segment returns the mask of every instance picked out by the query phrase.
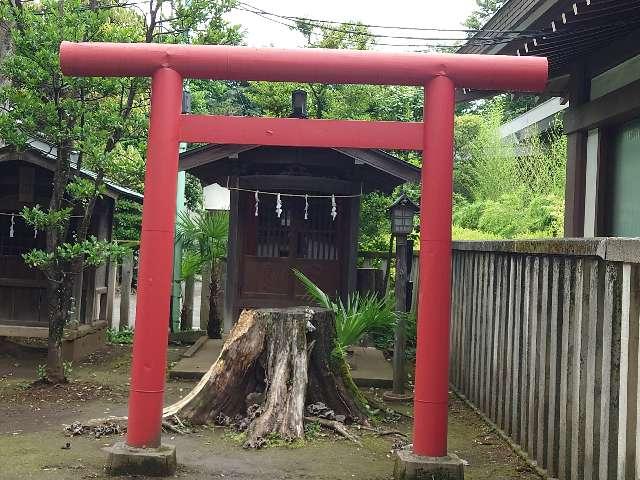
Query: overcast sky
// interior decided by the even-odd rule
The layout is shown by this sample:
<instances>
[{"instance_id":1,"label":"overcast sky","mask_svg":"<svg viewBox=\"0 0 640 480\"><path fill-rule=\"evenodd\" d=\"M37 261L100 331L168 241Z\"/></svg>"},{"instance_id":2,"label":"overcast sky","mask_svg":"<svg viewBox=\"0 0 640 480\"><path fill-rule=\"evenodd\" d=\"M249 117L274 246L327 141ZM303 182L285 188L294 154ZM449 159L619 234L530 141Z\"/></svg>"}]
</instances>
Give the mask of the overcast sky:
<instances>
[{"instance_id":1,"label":"overcast sky","mask_svg":"<svg viewBox=\"0 0 640 480\"><path fill-rule=\"evenodd\" d=\"M475 0L396 0L392 1L372 0L316 0L312 2L297 0L246 0L246 3L263 10L281 15L295 16L338 21L359 21L366 24L372 24L429 28L461 28L461 24L474 8ZM299 47L303 44L302 35L291 31L286 27L245 11L235 10L228 17L230 21L241 24L246 29L246 41L249 46ZM375 32L395 35L444 38L464 35L459 33L425 32L389 30L375 30ZM414 40L395 40L379 39L381 43L401 43L414 44L422 42ZM404 50L415 50L419 47L381 47L379 49ZM426 43L445 43L431 41Z\"/></svg>"}]
</instances>

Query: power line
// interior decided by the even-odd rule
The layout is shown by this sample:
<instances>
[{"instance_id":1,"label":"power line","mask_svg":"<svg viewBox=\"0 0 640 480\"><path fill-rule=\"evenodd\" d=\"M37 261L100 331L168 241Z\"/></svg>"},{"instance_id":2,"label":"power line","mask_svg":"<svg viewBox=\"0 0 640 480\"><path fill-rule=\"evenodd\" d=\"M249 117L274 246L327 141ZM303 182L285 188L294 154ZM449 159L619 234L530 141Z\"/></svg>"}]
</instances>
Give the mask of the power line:
<instances>
[{"instance_id":1,"label":"power line","mask_svg":"<svg viewBox=\"0 0 640 480\"><path fill-rule=\"evenodd\" d=\"M501 44L506 44L519 38L515 36L511 38L503 40L495 40L493 36L491 40L484 41L472 40L470 41L466 38L434 38L414 37L379 35L368 32L341 29L321 24L309 23L301 22L311 26L321 28L327 30L363 36L371 38L404 39L411 39L429 41L439 40L465 42L465 44L483 46ZM287 27L294 30L298 26L294 23L286 23L287 18L277 15L273 15L278 18L271 18L269 12L263 13L260 11L245 9L237 6L236 9L242 10L256 15L264 19ZM382 46L400 47L441 48L450 48L461 46L454 44L438 44L416 43L406 44L375 42L375 45Z\"/></svg>"},{"instance_id":2,"label":"power line","mask_svg":"<svg viewBox=\"0 0 640 480\"><path fill-rule=\"evenodd\" d=\"M245 2L241 1L238 3L246 7L268 14L292 20L300 20L310 22L334 24L352 26L361 26L369 28L375 28L399 30L420 31L452 32L473 33L483 32L492 33L499 33L520 34L527 33L533 35L538 35L543 33L542 31L530 30L503 30L481 29L452 29L432 27L418 27L396 26L358 23L354 22L348 22L329 20L324 20L305 17L281 15L269 12Z\"/></svg>"},{"instance_id":3,"label":"power line","mask_svg":"<svg viewBox=\"0 0 640 480\"><path fill-rule=\"evenodd\" d=\"M332 20L321 20L276 14L253 6L240 0L240 4L250 8L236 7L234 8L248 12L275 23L294 29L301 23L309 26L337 32L364 36L374 39L374 45L380 46L426 48L451 48L460 47L460 44L406 43L385 43L375 41L376 38L404 40L402 39L430 41L453 41L464 42L464 46L482 46L505 45L517 40L562 40L579 33L592 32L598 33L603 30L601 26L596 26L560 31L531 31L468 30L442 29L442 31L456 31L479 32L483 33L494 32L515 33L519 31L528 35L500 36L496 35L484 37L440 38L386 35L334 27L334 24L376 28L378 26L349 22L340 22ZM400 27L385 26L377 28L402 28ZM402 27L406 29L414 29L411 27ZM426 27L423 31L430 31ZM319 35L313 31L312 34Z\"/></svg>"}]
</instances>

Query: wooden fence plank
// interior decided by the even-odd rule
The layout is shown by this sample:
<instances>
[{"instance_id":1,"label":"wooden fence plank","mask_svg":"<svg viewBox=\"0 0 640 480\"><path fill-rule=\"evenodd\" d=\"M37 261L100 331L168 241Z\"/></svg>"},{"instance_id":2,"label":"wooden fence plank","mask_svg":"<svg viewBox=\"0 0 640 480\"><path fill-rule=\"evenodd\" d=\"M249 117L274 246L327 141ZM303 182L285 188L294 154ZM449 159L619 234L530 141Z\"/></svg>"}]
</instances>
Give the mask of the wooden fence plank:
<instances>
[{"instance_id":1,"label":"wooden fence plank","mask_svg":"<svg viewBox=\"0 0 640 480\"><path fill-rule=\"evenodd\" d=\"M639 343L640 297L639 273L637 265L624 264L622 271L623 280L622 285L621 310L621 343L620 364L619 423L617 471L617 480L635 479L639 471L636 467L638 445L636 436L637 432L638 407L638 379Z\"/></svg>"},{"instance_id":2,"label":"wooden fence plank","mask_svg":"<svg viewBox=\"0 0 640 480\"><path fill-rule=\"evenodd\" d=\"M560 367L559 436L558 476L563 479L573 478L571 471L572 461L572 440L573 414L572 414L574 386L573 377L573 364L575 333L575 276L576 265L572 260L567 258L562 263L562 280L564 299L562 306L562 316L563 320L562 329Z\"/></svg>"},{"instance_id":3,"label":"wooden fence plank","mask_svg":"<svg viewBox=\"0 0 640 480\"><path fill-rule=\"evenodd\" d=\"M457 334L458 328L458 316L456 310L460 301L458 297L458 291L457 287L459 276L457 269L457 263L458 257L454 251L452 258L451 298L450 325L450 340L449 383L455 383L458 366Z\"/></svg>"},{"instance_id":4,"label":"wooden fence plank","mask_svg":"<svg viewBox=\"0 0 640 480\"><path fill-rule=\"evenodd\" d=\"M469 369L467 364L467 360L469 351L468 340L468 333L469 325L467 313L469 306L469 256L467 252L460 252L462 259L462 266L463 276L461 284L462 292L462 317L461 321L462 325L462 350L460 353L461 358L462 370L460 373L460 382L457 387L467 396L469 392L467 389L467 376Z\"/></svg>"},{"instance_id":5,"label":"wooden fence plank","mask_svg":"<svg viewBox=\"0 0 640 480\"><path fill-rule=\"evenodd\" d=\"M554 257L551 261L551 285L550 296L549 329L548 333L549 341L548 362L549 362L547 431L546 444L546 468L550 476L556 476L558 472L558 452L560 429L560 392L562 388L560 351L563 347L562 340L564 336L562 313L561 309L563 303L560 298L562 280L560 260Z\"/></svg>"},{"instance_id":6,"label":"wooden fence plank","mask_svg":"<svg viewBox=\"0 0 640 480\"><path fill-rule=\"evenodd\" d=\"M522 336L521 332L523 324L522 305L522 299L524 271L524 259L518 256L517 261L515 283L514 282L515 295L514 314L513 321L514 325L513 340L513 354L512 358L513 362L512 381L512 436L516 441L521 441L521 425L520 418L521 406L520 401L521 393L520 384L521 378L520 371L520 367L523 358L521 354Z\"/></svg>"},{"instance_id":7,"label":"wooden fence plank","mask_svg":"<svg viewBox=\"0 0 640 480\"><path fill-rule=\"evenodd\" d=\"M620 388L621 296L621 288L622 273L620 264L609 263L605 264L604 280L604 298L602 332L602 357L600 382L599 454L598 479L617 478L618 437L619 431L618 425L619 409L618 395Z\"/></svg>"},{"instance_id":8,"label":"wooden fence plank","mask_svg":"<svg viewBox=\"0 0 640 480\"><path fill-rule=\"evenodd\" d=\"M500 386L500 396L498 410L501 428L507 432L507 422L505 413L508 407L507 390L508 382L507 376L510 371L509 362L509 353L510 345L508 333L509 317L511 308L509 287L511 275L511 259L507 256L502 256L502 291L501 296L502 300L501 304L502 316L500 352L500 374L499 378Z\"/></svg>"},{"instance_id":9,"label":"wooden fence plank","mask_svg":"<svg viewBox=\"0 0 640 480\"><path fill-rule=\"evenodd\" d=\"M458 380L456 385L459 387L462 385L464 373L466 369L465 360L465 326L464 307L465 291L464 287L465 275L466 255L459 255L458 268L460 279L458 286L460 304L458 307L458 339L459 361L457 376Z\"/></svg>"},{"instance_id":10,"label":"wooden fence plank","mask_svg":"<svg viewBox=\"0 0 640 480\"><path fill-rule=\"evenodd\" d=\"M497 425L500 425L500 420L498 416L498 405L500 401L500 382L501 378L500 363L500 359L501 351L499 346L503 345L501 335L501 326L503 322L502 309L501 283L502 281L502 256L496 256L494 261L492 278L494 295L492 317L494 326L493 331L493 340L490 346L492 350L492 361L490 382L493 386L491 397L491 417Z\"/></svg>"},{"instance_id":11,"label":"wooden fence plank","mask_svg":"<svg viewBox=\"0 0 640 480\"><path fill-rule=\"evenodd\" d=\"M485 376L485 381L487 384L487 393L485 402L488 415L495 424L496 419L493 399L496 388L496 383L494 379L496 364L494 345L496 338L495 332L498 321L495 314L496 289L495 277L496 259L495 255L489 255L489 283L487 299L487 366Z\"/></svg>"},{"instance_id":12,"label":"wooden fence plank","mask_svg":"<svg viewBox=\"0 0 640 480\"><path fill-rule=\"evenodd\" d=\"M480 261L481 277L480 286L478 293L478 311L477 311L479 327L479 340L478 361L477 384L476 394L478 399L478 403L484 411L484 391L486 387L484 380L484 373L486 353L486 348L485 344L486 336L486 299L487 281L486 254L480 254Z\"/></svg>"},{"instance_id":13,"label":"wooden fence plank","mask_svg":"<svg viewBox=\"0 0 640 480\"><path fill-rule=\"evenodd\" d=\"M479 266L479 254L473 253L473 282L471 302L473 306L471 314L472 326L472 348L471 367L472 375L470 388L470 397L474 403L478 404L478 398L476 393L478 384L478 369L479 347L478 343L479 337L479 325L478 316L479 296L478 292L480 288L481 276L481 272Z\"/></svg>"},{"instance_id":14,"label":"wooden fence plank","mask_svg":"<svg viewBox=\"0 0 640 480\"><path fill-rule=\"evenodd\" d=\"M602 345L600 335L602 328L602 293L600 288L598 260L589 259L586 264L589 273L588 290L588 327L586 339L587 358L586 369L585 423L584 456L584 480L591 480L595 478L594 473L597 469L597 463L599 444L599 416L600 394L599 389L595 386L600 384L600 377L601 373L599 367L602 356Z\"/></svg>"},{"instance_id":15,"label":"wooden fence plank","mask_svg":"<svg viewBox=\"0 0 640 480\"><path fill-rule=\"evenodd\" d=\"M540 272L540 261L539 257L534 257L531 261L529 301L529 331L528 380L528 400L527 447L531 457L535 459L537 455L537 390L540 386L539 374L537 370L538 362L538 358L540 351L538 342L539 338L539 312L541 304L538 296L539 292Z\"/></svg>"},{"instance_id":16,"label":"wooden fence plank","mask_svg":"<svg viewBox=\"0 0 640 480\"><path fill-rule=\"evenodd\" d=\"M479 299L481 303L479 312L480 316L480 339L479 378L479 387L478 391L479 399L479 404L482 410L486 412L486 393L488 386L485 380L485 373L487 369L487 349L488 325L488 317L487 313L488 303L488 287L489 283L488 274L488 254L481 254L482 281Z\"/></svg>"},{"instance_id":17,"label":"wooden fence plank","mask_svg":"<svg viewBox=\"0 0 640 480\"><path fill-rule=\"evenodd\" d=\"M536 459L539 465L545 468L547 467L547 453L546 449L547 435L547 418L549 407L549 366L548 356L549 326L551 301L549 293L549 258L545 257L540 260L540 271L539 301L540 305L538 321L538 346L537 385L536 399L537 414L536 437Z\"/></svg>"},{"instance_id":18,"label":"wooden fence plank","mask_svg":"<svg viewBox=\"0 0 640 480\"><path fill-rule=\"evenodd\" d=\"M464 359L464 373L463 392L470 399L471 368L472 350L472 323L471 319L473 288L472 290L473 280L473 256L468 252L464 252L465 258L465 290L464 321L465 342Z\"/></svg>"},{"instance_id":19,"label":"wooden fence plank","mask_svg":"<svg viewBox=\"0 0 640 480\"><path fill-rule=\"evenodd\" d=\"M509 273L507 319L506 334L507 352L505 366L505 377L504 381L505 391L505 404L503 413L504 417L505 429L509 434L513 435L512 407L513 405L513 380L514 368L513 370L514 332L515 298L515 288L517 265L516 259L513 255L508 258L509 266Z\"/></svg>"},{"instance_id":20,"label":"wooden fence plank","mask_svg":"<svg viewBox=\"0 0 640 480\"><path fill-rule=\"evenodd\" d=\"M520 352L521 356L520 381L520 431L519 442L526 450L528 447L528 418L529 410L528 406L529 400L529 376L530 332L530 320L531 274L531 257L527 256L524 261L524 267L523 282L524 288L522 302L521 348Z\"/></svg>"},{"instance_id":21,"label":"wooden fence plank","mask_svg":"<svg viewBox=\"0 0 640 480\"><path fill-rule=\"evenodd\" d=\"M586 383L584 377L586 373L586 345L582 345L582 340L588 330L588 322L583 320L583 312L586 303L588 309L588 269L584 267L583 260L579 259L576 264L575 275L575 307L573 313L574 328L573 333L572 380L572 397L571 419L572 425L571 452L571 480L580 480L584 479L584 456L585 428L583 420L585 416L585 387Z\"/></svg>"}]
</instances>

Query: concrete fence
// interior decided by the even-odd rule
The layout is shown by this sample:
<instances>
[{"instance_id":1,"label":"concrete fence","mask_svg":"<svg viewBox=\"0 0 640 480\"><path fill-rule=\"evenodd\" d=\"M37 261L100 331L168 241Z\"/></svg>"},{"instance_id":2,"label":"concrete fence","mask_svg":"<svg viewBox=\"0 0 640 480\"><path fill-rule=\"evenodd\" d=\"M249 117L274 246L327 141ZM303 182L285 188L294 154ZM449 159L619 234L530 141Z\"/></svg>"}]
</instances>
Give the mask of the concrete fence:
<instances>
[{"instance_id":1,"label":"concrete fence","mask_svg":"<svg viewBox=\"0 0 640 480\"><path fill-rule=\"evenodd\" d=\"M638 391L640 298L640 240L614 239L568 240L546 241L454 242L452 295L451 354L450 382L551 475L560 479L640 479L640 434L637 427L640 410L640 396Z\"/></svg>"}]
</instances>

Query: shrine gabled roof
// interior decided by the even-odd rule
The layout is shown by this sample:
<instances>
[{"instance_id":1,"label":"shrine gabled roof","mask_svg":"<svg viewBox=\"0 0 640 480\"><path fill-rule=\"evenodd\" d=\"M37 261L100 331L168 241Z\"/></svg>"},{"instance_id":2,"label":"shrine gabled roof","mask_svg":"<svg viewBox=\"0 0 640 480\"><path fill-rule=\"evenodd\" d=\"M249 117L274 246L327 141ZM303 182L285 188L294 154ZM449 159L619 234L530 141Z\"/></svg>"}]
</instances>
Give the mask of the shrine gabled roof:
<instances>
[{"instance_id":1,"label":"shrine gabled roof","mask_svg":"<svg viewBox=\"0 0 640 480\"><path fill-rule=\"evenodd\" d=\"M456 53L469 54L536 56L548 57L549 64L549 83L546 92L560 97L567 86L567 77L573 64L593 55L599 50L612 45L619 45L621 49L632 49L640 37L640 0L509 0L487 22L482 29L466 40ZM465 90L460 92L457 100L468 100L489 95L488 93Z\"/></svg>"},{"instance_id":2,"label":"shrine gabled roof","mask_svg":"<svg viewBox=\"0 0 640 480\"><path fill-rule=\"evenodd\" d=\"M4 154L0 161L18 160L23 161L37 165L48 170L54 170L57 159L57 151L56 147L41 139L35 137L31 137L27 139L26 145L23 151L16 151L14 147L0 142L0 153ZM123 196L130 200L141 203L143 200L143 194L129 188L120 185L108 179L103 181L108 195L115 198ZM77 171L78 157L78 152L72 152L70 156L70 161L73 172L78 172L83 177L90 179L95 179L97 173L82 167Z\"/></svg>"},{"instance_id":3,"label":"shrine gabled roof","mask_svg":"<svg viewBox=\"0 0 640 480\"><path fill-rule=\"evenodd\" d=\"M366 167L381 176L394 178L394 183L399 184L407 182L416 183L420 182L420 169L413 165L397 157L378 149L336 148L325 149L353 159L355 165ZM201 175L202 167L238 157L241 153L263 148L259 145L206 145L188 150L180 154L180 170L189 171L206 183L210 182L205 175ZM263 147L273 150L280 149L284 151L296 148L300 150L323 150L319 149L292 147Z\"/></svg>"}]
</instances>

